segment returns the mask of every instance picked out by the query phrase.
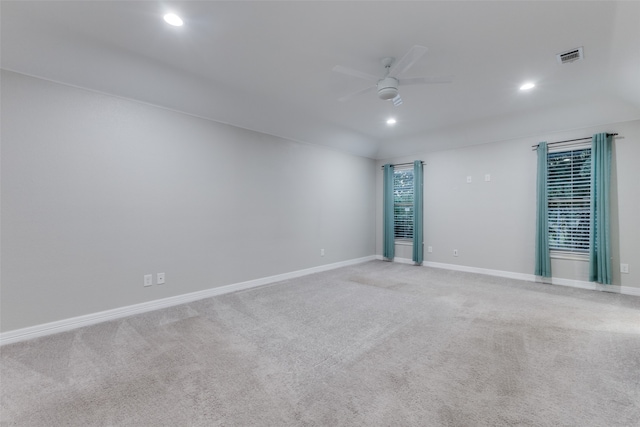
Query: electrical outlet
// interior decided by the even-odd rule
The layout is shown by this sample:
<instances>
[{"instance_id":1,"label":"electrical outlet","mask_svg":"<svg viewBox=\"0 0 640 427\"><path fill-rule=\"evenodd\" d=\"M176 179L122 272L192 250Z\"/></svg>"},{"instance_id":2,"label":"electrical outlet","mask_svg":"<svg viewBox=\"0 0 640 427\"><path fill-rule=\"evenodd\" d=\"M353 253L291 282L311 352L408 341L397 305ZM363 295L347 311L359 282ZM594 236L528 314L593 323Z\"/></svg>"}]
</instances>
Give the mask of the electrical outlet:
<instances>
[{"instance_id":1,"label":"electrical outlet","mask_svg":"<svg viewBox=\"0 0 640 427\"><path fill-rule=\"evenodd\" d=\"M453 249L453 256L457 257L458 255L458 251L457 249Z\"/></svg>"},{"instance_id":2,"label":"electrical outlet","mask_svg":"<svg viewBox=\"0 0 640 427\"><path fill-rule=\"evenodd\" d=\"M156 281L158 285L166 283L165 282L165 273L157 273L157 281Z\"/></svg>"},{"instance_id":3,"label":"electrical outlet","mask_svg":"<svg viewBox=\"0 0 640 427\"><path fill-rule=\"evenodd\" d=\"M433 251L433 250L432 246L428 246L427 251L428 253L432 253Z\"/></svg>"},{"instance_id":4,"label":"electrical outlet","mask_svg":"<svg viewBox=\"0 0 640 427\"><path fill-rule=\"evenodd\" d=\"M325 251L324 249L320 249L320 255L323 256L325 255Z\"/></svg>"},{"instance_id":5,"label":"electrical outlet","mask_svg":"<svg viewBox=\"0 0 640 427\"><path fill-rule=\"evenodd\" d=\"M145 287L150 286L153 284L153 277L151 274L148 274L144 275L144 285Z\"/></svg>"},{"instance_id":6,"label":"electrical outlet","mask_svg":"<svg viewBox=\"0 0 640 427\"><path fill-rule=\"evenodd\" d=\"M466 178L466 182L469 183L473 182L472 181L472 176L467 176Z\"/></svg>"},{"instance_id":7,"label":"electrical outlet","mask_svg":"<svg viewBox=\"0 0 640 427\"><path fill-rule=\"evenodd\" d=\"M620 272L628 274L629 272L629 265L627 264L620 264Z\"/></svg>"}]
</instances>

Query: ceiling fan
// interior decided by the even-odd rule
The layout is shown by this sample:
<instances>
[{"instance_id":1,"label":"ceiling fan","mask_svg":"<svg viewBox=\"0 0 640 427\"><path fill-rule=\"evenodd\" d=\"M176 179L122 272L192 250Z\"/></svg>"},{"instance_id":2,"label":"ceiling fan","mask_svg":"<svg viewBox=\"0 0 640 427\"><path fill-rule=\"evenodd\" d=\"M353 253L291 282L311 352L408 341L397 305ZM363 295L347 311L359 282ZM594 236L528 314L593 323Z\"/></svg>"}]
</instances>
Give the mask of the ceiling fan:
<instances>
[{"instance_id":1,"label":"ceiling fan","mask_svg":"<svg viewBox=\"0 0 640 427\"><path fill-rule=\"evenodd\" d=\"M439 83L448 83L452 82L452 76L429 76L410 78L402 78L402 75L406 72L429 50L424 46L415 45L398 61L391 57L382 58L381 62L385 69L385 72L382 78L363 72L339 65L334 67L332 71L360 78L374 82L373 85L361 90L339 98L339 101L346 102L352 98L376 89L378 97L383 100L391 100L396 107L402 104L402 100L399 94L398 86Z\"/></svg>"}]
</instances>

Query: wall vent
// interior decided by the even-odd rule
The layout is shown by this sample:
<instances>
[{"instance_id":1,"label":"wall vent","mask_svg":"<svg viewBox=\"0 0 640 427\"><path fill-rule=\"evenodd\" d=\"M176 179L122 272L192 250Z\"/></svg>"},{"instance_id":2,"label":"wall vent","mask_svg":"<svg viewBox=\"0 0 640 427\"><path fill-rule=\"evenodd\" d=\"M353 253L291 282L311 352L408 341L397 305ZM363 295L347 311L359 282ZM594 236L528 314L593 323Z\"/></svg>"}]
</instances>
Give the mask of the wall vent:
<instances>
[{"instance_id":1,"label":"wall vent","mask_svg":"<svg viewBox=\"0 0 640 427\"><path fill-rule=\"evenodd\" d=\"M578 48L563 52L556 55L557 61L561 64L571 63L572 62L583 59L583 47Z\"/></svg>"}]
</instances>

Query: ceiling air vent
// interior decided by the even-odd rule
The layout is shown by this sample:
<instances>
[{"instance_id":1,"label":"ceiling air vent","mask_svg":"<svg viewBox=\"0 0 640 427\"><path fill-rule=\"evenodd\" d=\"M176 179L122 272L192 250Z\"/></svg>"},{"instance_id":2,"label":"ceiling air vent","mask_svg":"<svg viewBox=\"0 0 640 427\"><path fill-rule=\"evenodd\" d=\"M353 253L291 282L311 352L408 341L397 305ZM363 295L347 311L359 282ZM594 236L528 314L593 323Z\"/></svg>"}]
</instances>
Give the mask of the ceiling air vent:
<instances>
[{"instance_id":1,"label":"ceiling air vent","mask_svg":"<svg viewBox=\"0 0 640 427\"><path fill-rule=\"evenodd\" d=\"M557 61L561 64L571 63L572 62L583 59L583 47L578 47L580 48L573 49L556 55Z\"/></svg>"}]
</instances>

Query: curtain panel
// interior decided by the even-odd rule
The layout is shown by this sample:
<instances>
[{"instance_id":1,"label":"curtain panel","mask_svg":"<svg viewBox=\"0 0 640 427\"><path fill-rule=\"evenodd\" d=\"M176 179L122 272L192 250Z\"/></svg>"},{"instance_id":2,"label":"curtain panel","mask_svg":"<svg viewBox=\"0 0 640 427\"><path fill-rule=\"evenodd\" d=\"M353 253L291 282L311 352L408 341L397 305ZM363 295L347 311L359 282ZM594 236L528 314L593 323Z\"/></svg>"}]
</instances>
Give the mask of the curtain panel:
<instances>
[{"instance_id":1,"label":"curtain panel","mask_svg":"<svg viewBox=\"0 0 640 427\"><path fill-rule=\"evenodd\" d=\"M390 164L384 164L383 181L383 257L392 260L395 254L394 216L394 167Z\"/></svg>"},{"instance_id":2,"label":"curtain panel","mask_svg":"<svg viewBox=\"0 0 640 427\"><path fill-rule=\"evenodd\" d=\"M611 175L612 135L605 133L593 134L592 140L591 159L591 212L589 266L589 280L605 284L611 284L612 273L611 260L610 229L610 187Z\"/></svg>"},{"instance_id":3,"label":"curtain panel","mask_svg":"<svg viewBox=\"0 0 640 427\"><path fill-rule=\"evenodd\" d=\"M537 181L536 228L535 253L535 276L551 277L551 263L549 246L548 223L548 202L547 179L547 159L548 149L546 141L538 144L537 153Z\"/></svg>"},{"instance_id":4,"label":"curtain panel","mask_svg":"<svg viewBox=\"0 0 640 427\"><path fill-rule=\"evenodd\" d=\"M423 177L423 165L421 160L416 160L414 163L414 180L413 221L413 261L417 264L422 264L423 260Z\"/></svg>"}]
</instances>

